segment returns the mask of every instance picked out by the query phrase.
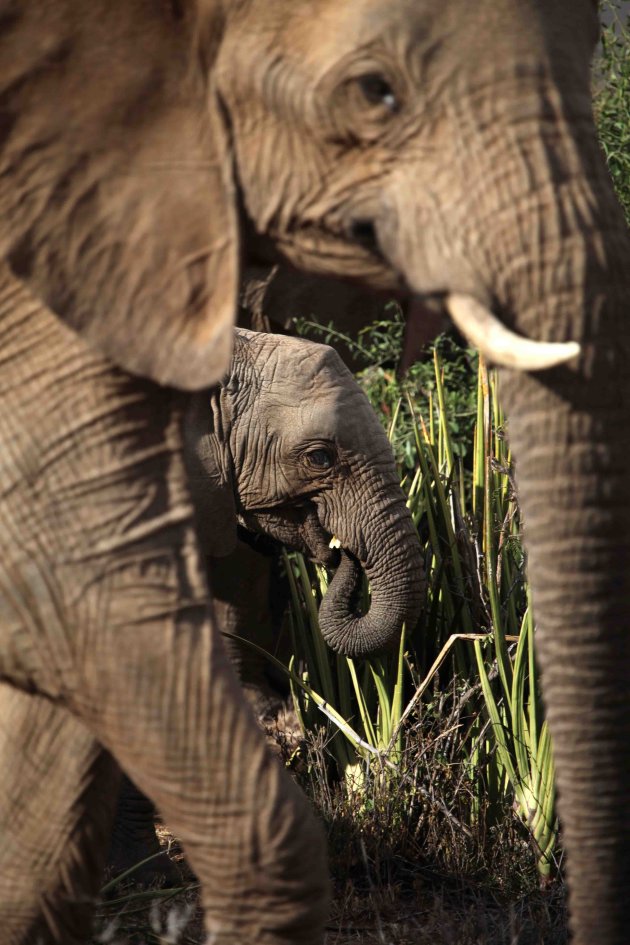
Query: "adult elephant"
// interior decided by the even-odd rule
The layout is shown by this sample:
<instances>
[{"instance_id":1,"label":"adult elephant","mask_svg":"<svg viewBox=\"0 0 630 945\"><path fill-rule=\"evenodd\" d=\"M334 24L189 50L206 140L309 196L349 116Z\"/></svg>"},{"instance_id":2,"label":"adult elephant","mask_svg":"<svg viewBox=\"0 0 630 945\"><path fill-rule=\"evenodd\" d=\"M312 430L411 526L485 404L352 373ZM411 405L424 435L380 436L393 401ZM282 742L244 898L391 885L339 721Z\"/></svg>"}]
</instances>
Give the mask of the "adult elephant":
<instances>
[{"instance_id":1,"label":"adult elephant","mask_svg":"<svg viewBox=\"0 0 630 945\"><path fill-rule=\"evenodd\" d=\"M44 849L14 842L36 803L13 817L3 852L15 849L19 873L33 876L30 892L8 898L8 940L22 941L42 899L48 938L78 939L85 907L77 905L73 927L57 908L65 895L76 901L92 888L86 853L107 814L94 806L94 768L117 769L106 749L156 801L184 841L202 884L207 923L217 941L318 941L325 911L321 847L300 800L266 757L208 621L181 449L182 396L153 382L192 390L217 381L227 365L240 253L267 259L274 253L312 272L344 274L382 288L440 298L490 357L525 372L502 377L527 533L546 704L554 739L575 942L619 945L626 940L625 892L630 878L630 699L629 586L630 515L625 458L628 452L630 243L596 137L590 104L589 65L598 34L596 0L457 0L437 5L427 0L314 0L306 6L287 0L107 0L5 3L1 7L0 247L12 276L3 279L2 548L4 698L15 715L4 741L29 739L34 750L2 760L4 796L38 787L43 766L56 786L55 835ZM517 344L509 329L552 345ZM79 746L62 767L59 745ZM109 533L94 528L96 505ZM51 310L38 308L25 285Z\"/></svg>"}]
</instances>

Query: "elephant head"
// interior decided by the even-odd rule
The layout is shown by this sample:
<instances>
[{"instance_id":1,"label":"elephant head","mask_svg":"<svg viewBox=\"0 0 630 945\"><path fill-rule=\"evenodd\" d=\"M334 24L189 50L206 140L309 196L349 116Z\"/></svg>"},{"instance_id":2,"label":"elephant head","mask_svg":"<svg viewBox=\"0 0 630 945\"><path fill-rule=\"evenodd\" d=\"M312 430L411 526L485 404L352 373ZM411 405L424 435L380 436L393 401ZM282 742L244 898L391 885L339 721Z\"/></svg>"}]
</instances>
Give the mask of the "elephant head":
<instances>
[{"instance_id":1,"label":"elephant head","mask_svg":"<svg viewBox=\"0 0 630 945\"><path fill-rule=\"evenodd\" d=\"M237 519L249 531L261 532L325 564L339 564L320 611L321 631L331 647L350 656L360 656L383 649L398 639L403 622L413 626L419 614L423 588L421 551L417 533L401 490L390 444L364 393L333 348L308 341L235 329L235 346L229 372L216 389L193 396L185 425L187 460L202 547L214 557L228 554L235 548ZM371 584L371 607L365 615L357 613L363 568ZM333 534L341 545L341 556L329 546Z\"/></svg>"},{"instance_id":2,"label":"elephant head","mask_svg":"<svg viewBox=\"0 0 630 945\"><path fill-rule=\"evenodd\" d=\"M402 295L470 294L487 306L496 303L508 321L516 321L514 306L493 279L493 234L510 225L512 206L493 177L504 137L494 138L487 128L519 127L513 147L521 158L506 187L529 192L555 173L538 154L521 153L520 141L541 135L546 119L575 125L589 114L587 68L596 33L595 0L559 0L542 13L537 0L477 4L473 11L461 0L438 12L427 2L365 0L342 7L320 0L309 11L318 18L318 42L313 43L309 14L286 0L176 2L151 7L143 2L65 0L44 7L33 1L5 9L0 49L3 134L0 158L1 251L18 277L28 282L52 309L122 367L192 390L216 381L226 367L237 296L240 244L248 261L282 258L310 272L353 278ZM488 335L487 324L469 305L464 329L483 345ZM479 62L479 39L487 32L486 4L492 7L493 56ZM569 12L576 27L569 42L560 29ZM477 207L475 179L488 198ZM571 153L557 154L561 165L571 165ZM575 353L575 346L549 356Z\"/></svg>"},{"instance_id":3,"label":"elephant head","mask_svg":"<svg viewBox=\"0 0 630 945\"><path fill-rule=\"evenodd\" d=\"M627 938L624 895L630 878L629 768L630 664L626 628L630 621L630 514L625 457L629 450L630 241L599 147L592 117L589 68L598 30L596 0L352 0L311 0L180 0L156 4L140 0L60 0L55 4L31 1L0 6L0 249L17 277L28 282L53 310L121 366L191 390L216 381L227 368L241 247L248 262L281 258L313 272L343 275L379 288L443 301L473 339L495 360L526 370L502 378L526 531L545 694L555 749L576 942L621 945ZM533 350L516 342L514 333L536 340ZM597 813L586 817L583 809L597 797Z\"/></svg>"}]
</instances>

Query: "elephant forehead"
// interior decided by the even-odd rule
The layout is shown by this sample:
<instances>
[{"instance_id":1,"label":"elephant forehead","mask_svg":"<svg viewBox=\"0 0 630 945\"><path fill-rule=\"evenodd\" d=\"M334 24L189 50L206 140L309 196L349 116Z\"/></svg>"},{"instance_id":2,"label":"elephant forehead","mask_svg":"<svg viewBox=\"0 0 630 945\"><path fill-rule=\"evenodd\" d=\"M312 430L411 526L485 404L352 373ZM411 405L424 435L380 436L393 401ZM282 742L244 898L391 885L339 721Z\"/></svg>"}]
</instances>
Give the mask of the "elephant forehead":
<instances>
[{"instance_id":1,"label":"elephant forehead","mask_svg":"<svg viewBox=\"0 0 630 945\"><path fill-rule=\"evenodd\" d=\"M304 339L260 333L254 340L259 349L256 361L261 389L262 393L271 391L282 392L283 398L288 394L309 394L330 387L355 384L353 377L335 350L329 346Z\"/></svg>"},{"instance_id":2,"label":"elephant forehead","mask_svg":"<svg viewBox=\"0 0 630 945\"><path fill-rule=\"evenodd\" d=\"M405 36L411 36L424 32L423 27L427 29L435 9L434 0L399 0L395 3L384 3L380 0L365 0L361 3L340 3L336 0L320 0L317 12L317 43L312 42L312 22L301 12L284 19L283 30L293 52L304 64L329 61L336 62L344 53L344 45L349 50L383 37L384 30L404 28Z\"/></svg>"},{"instance_id":3,"label":"elephant forehead","mask_svg":"<svg viewBox=\"0 0 630 945\"><path fill-rule=\"evenodd\" d=\"M290 400L280 398L276 392L264 412L265 428L268 435L288 442L289 447L306 444L310 441L324 440L335 442L339 448L359 456L376 455L389 449L387 439L363 392L356 385L345 387L331 385L322 390L314 388L309 396L300 398L292 396Z\"/></svg>"},{"instance_id":4,"label":"elephant forehead","mask_svg":"<svg viewBox=\"0 0 630 945\"><path fill-rule=\"evenodd\" d=\"M295 63L298 71L313 71L339 62L345 55L376 43L396 43L403 56L427 38L433 44L438 33L449 45L453 40L461 50L468 42L486 48L490 36L495 47L502 43L511 47L516 37L521 42L529 36L540 40L544 32L543 23L566 28L567 17L592 16L592 0L556 0L543 6L536 0L455 0L440 4L432 0L398 0L386 3L381 0L363 0L357 3L341 3L337 0L323 0L305 5L293 3L288 11L285 0L277 0L274 5L276 16L275 27L276 42L280 42L285 57ZM313 42L313 17L317 18L317 41ZM544 43L536 42L536 47L542 53ZM472 25L478 27L471 32L467 27Z\"/></svg>"},{"instance_id":5,"label":"elephant forehead","mask_svg":"<svg viewBox=\"0 0 630 945\"><path fill-rule=\"evenodd\" d=\"M320 438L334 440L341 446L358 451L365 443L365 435L369 431L370 450L382 440L386 446L386 437L364 393L337 353L329 346L296 338L260 335L250 339L260 346L260 356L257 360L259 388L254 407L259 429L270 435L304 440Z\"/></svg>"}]
</instances>

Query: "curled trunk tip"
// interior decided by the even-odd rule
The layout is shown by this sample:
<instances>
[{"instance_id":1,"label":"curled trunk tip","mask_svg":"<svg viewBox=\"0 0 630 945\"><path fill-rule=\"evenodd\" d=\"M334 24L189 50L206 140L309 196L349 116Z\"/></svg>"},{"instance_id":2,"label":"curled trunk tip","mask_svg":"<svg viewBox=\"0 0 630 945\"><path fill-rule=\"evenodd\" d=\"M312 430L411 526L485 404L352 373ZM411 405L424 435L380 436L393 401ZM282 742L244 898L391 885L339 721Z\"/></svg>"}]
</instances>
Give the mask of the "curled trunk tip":
<instances>
[{"instance_id":1,"label":"curled trunk tip","mask_svg":"<svg viewBox=\"0 0 630 945\"><path fill-rule=\"evenodd\" d=\"M403 571L400 581L384 588L381 577L369 573L372 589L372 598L368 613L360 613L359 606L363 574L363 570L357 559L346 551L342 551L341 561L320 607L319 616L320 627L326 643L335 651L350 657L361 657L383 652L399 643L403 622L410 627L416 622L420 612L424 582L419 552L414 548Z\"/></svg>"}]
</instances>

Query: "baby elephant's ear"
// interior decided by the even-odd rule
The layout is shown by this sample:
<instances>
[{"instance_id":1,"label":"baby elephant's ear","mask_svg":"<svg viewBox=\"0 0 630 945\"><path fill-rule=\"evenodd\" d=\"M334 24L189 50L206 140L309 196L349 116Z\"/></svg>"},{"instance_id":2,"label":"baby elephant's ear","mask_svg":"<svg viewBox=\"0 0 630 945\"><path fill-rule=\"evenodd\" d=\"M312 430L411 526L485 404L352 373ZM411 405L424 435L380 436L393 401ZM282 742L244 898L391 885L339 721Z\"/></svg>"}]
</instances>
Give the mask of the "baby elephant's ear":
<instances>
[{"instance_id":1,"label":"baby elephant's ear","mask_svg":"<svg viewBox=\"0 0 630 945\"><path fill-rule=\"evenodd\" d=\"M223 414L221 389L216 389L211 392L204 391L194 395L185 418L184 439L186 467L194 505L196 525L201 548L204 554L213 557L223 557L235 550L237 541L237 517L232 467L227 440L226 428L229 421Z\"/></svg>"},{"instance_id":2,"label":"baby elephant's ear","mask_svg":"<svg viewBox=\"0 0 630 945\"><path fill-rule=\"evenodd\" d=\"M238 263L237 215L228 136L211 72L221 33L221 3L199 31L197 3L148 3L144 0L60 0L54 3L20 0L0 19L0 251L16 276L27 282L48 306L96 348L126 369L181 388L196 389L217 382L228 366L237 297Z\"/></svg>"}]
</instances>

